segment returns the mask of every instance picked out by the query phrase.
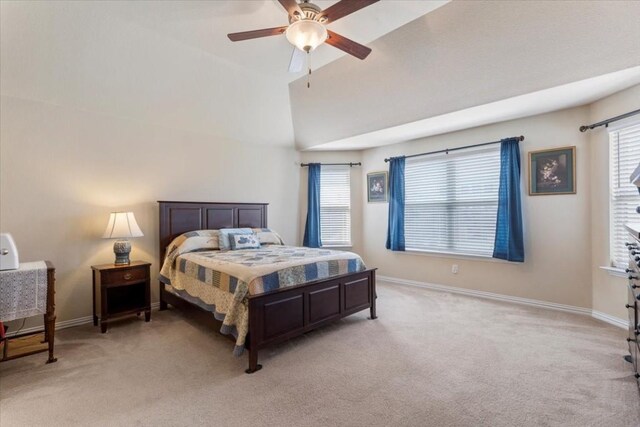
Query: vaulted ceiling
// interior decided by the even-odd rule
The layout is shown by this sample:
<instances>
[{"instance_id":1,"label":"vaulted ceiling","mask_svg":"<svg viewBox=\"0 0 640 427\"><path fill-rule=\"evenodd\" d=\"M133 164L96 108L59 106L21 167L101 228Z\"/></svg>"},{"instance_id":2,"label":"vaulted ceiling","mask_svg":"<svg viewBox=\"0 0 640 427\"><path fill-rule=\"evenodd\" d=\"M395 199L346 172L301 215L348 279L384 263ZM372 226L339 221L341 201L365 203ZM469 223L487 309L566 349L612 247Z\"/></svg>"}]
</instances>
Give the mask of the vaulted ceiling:
<instances>
[{"instance_id":1,"label":"vaulted ceiling","mask_svg":"<svg viewBox=\"0 0 640 427\"><path fill-rule=\"evenodd\" d=\"M311 90L306 88L306 78L286 71L292 48L283 36L233 43L226 38L227 33L287 24L286 14L277 0L223 0L217 1L117 1L113 2L39 1L0 3L0 94L98 112L224 138L218 139L310 149L360 149L438 133L579 104L640 82L640 1L452 1L383 0L330 25L330 29L373 48L372 54L363 62L327 45L320 46L310 57L313 70ZM337 0L317 0L319 7L327 7Z\"/></svg>"},{"instance_id":2,"label":"vaulted ceiling","mask_svg":"<svg viewBox=\"0 0 640 427\"><path fill-rule=\"evenodd\" d=\"M566 107L579 104L640 83L640 68L625 73L594 80L534 97L521 96L640 66L640 2L634 1L453 1L376 40L369 45L374 50L365 62L341 58L314 72L311 90L307 89L305 79L290 83L290 94L296 142L300 148L351 149L398 142L398 138L416 138L429 135L428 130L404 132L403 125L437 117L443 121L436 131L457 130L461 124L478 125L475 115L455 113L507 100L508 104L495 106L489 120L498 121L515 118L513 113L534 114Z\"/></svg>"},{"instance_id":3,"label":"vaulted ceiling","mask_svg":"<svg viewBox=\"0 0 640 427\"><path fill-rule=\"evenodd\" d=\"M109 11L123 18L188 45L275 79L287 81L295 80L305 73L292 74L287 72L292 51L292 47L283 35L233 43L225 35L229 33L288 25L288 14L276 0L181 1L134 2L112 2L109 6ZM364 44L368 43L447 3L449 0L383 0L378 3L360 10L329 25L329 29ZM327 45L322 45L312 54L312 66L317 68L346 55L341 51ZM325 10L338 0L313 0L314 4Z\"/></svg>"}]
</instances>

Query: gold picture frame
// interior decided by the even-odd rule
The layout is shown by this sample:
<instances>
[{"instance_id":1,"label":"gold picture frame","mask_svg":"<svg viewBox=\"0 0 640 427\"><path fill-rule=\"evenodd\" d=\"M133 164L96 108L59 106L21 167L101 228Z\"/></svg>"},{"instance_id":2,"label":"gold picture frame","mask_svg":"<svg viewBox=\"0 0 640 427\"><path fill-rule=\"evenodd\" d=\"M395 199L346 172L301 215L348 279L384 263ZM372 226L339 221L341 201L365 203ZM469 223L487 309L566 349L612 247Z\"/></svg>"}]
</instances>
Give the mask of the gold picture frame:
<instances>
[{"instance_id":1,"label":"gold picture frame","mask_svg":"<svg viewBox=\"0 0 640 427\"><path fill-rule=\"evenodd\" d=\"M576 181L576 146L558 147L557 148L533 151L528 152L529 182L529 196L548 195L559 195L576 194L577 190Z\"/></svg>"}]
</instances>

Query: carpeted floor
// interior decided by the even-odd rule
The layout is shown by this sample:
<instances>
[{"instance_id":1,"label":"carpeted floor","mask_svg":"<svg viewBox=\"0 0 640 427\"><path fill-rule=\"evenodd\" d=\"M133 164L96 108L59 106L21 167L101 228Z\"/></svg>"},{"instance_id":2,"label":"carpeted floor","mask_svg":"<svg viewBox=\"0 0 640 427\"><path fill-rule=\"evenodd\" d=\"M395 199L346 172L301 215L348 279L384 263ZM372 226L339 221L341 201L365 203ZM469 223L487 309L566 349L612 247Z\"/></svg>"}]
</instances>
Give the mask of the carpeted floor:
<instances>
[{"instance_id":1,"label":"carpeted floor","mask_svg":"<svg viewBox=\"0 0 640 427\"><path fill-rule=\"evenodd\" d=\"M626 348L625 331L587 317L413 288L379 284L378 320L367 320L368 311L261 353L262 370L252 375L244 374L247 357L233 358L231 341L202 327L174 310L153 313L151 324L133 318L113 325L106 335L90 325L60 331L57 336L57 364L44 365L44 354L0 364L0 426L60 426L177 425L361 426L640 426L640 396L629 366L622 360Z\"/></svg>"}]
</instances>

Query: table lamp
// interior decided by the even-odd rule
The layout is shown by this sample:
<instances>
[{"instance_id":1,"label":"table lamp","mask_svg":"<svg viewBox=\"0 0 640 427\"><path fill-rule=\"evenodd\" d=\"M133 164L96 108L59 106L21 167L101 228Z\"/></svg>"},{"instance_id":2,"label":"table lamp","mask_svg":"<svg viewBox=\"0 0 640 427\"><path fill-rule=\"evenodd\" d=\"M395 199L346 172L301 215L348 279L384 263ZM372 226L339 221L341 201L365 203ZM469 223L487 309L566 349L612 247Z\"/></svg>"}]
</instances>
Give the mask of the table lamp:
<instances>
[{"instance_id":1,"label":"table lamp","mask_svg":"<svg viewBox=\"0 0 640 427\"><path fill-rule=\"evenodd\" d=\"M127 238L144 236L136 221L133 212L112 212L106 229L102 238L115 238L117 239L113 246L115 255L115 265L126 265L130 264L129 256L131 249L131 245Z\"/></svg>"}]
</instances>

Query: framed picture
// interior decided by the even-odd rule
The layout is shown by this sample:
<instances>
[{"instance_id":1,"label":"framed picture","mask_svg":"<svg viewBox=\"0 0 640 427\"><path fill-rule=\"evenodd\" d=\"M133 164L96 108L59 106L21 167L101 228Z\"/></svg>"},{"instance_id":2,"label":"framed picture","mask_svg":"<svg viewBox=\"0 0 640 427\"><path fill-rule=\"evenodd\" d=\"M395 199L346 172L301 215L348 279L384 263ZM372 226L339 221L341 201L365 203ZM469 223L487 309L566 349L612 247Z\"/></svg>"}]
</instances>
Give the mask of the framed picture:
<instances>
[{"instance_id":1,"label":"framed picture","mask_svg":"<svg viewBox=\"0 0 640 427\"><path fill-rule=\"evenodd\" d=\"M568 194L576 194L576 188L575 146L529 152L529 195L545 195Z\"/></svg>"},{"instance_id":2,"label":"framed picture","mask_svg":"<svg viewBox=\"0 0 640 427\"><path fill-rule=\"evenodd\" d=\"M387 202L388 186L388 171L382 171L380 172L373 172L367 174L367 188L368 202Z\"/></svg>"}]
</instances>

